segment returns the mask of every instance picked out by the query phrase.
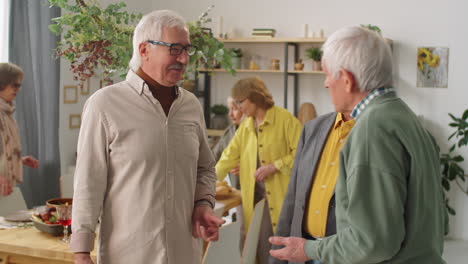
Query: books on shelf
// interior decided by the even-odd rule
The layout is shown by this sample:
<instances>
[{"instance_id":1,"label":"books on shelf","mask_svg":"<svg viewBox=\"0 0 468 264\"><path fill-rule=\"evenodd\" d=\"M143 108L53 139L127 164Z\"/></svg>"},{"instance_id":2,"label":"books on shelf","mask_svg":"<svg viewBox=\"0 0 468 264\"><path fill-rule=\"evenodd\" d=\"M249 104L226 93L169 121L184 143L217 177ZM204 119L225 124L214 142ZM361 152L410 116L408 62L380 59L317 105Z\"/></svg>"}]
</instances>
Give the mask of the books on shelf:
<instances>
[{"instance_id":1,"label":"books on shelf","mask_svg":"<svg viewBox=\"0 0 468 264\"><path fill-rule=\"evenodd\" d=\"M262 37L271 38L275 36L276 31L275 29L267 28L253 28L252 33L251 31L251 36L254 37Z\"/></svg>"}]
</instances>

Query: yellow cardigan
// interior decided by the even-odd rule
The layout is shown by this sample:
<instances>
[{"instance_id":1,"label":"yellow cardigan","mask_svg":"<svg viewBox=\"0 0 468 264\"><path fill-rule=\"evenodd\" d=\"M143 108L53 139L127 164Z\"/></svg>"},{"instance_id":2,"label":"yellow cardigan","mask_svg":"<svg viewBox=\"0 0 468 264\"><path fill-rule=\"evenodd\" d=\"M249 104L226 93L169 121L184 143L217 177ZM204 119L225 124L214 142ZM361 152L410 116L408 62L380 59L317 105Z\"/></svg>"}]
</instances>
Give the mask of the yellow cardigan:
<instances>
[{"instance_id":1,"label":"yellow cardigan","mask_svg":"<svg viewBox=\"0 0 468 264\"><path fill-rule=\"evenodd\" d=\"M248 230L253 213L254 205L254 201L255 179L254 174L257 168L257 149L259 153L261 165L273 164L279 170L274 174L269 176L265 181L266 193L270 209L270 215L273 228L273 232L275 232L284 199L288 186L298 141L302 130L302 126L298 120L287 110L274 106L268 109L264 120L259 126L257 139L253 117L249 117L244 120L239 127L235 135L226 149L224 150L220 159L216 165L216 173L219 180L223 180L231 169L240 163L240 176L241 192L243 203L245 229Z\"/></svg>"}]
</instances>

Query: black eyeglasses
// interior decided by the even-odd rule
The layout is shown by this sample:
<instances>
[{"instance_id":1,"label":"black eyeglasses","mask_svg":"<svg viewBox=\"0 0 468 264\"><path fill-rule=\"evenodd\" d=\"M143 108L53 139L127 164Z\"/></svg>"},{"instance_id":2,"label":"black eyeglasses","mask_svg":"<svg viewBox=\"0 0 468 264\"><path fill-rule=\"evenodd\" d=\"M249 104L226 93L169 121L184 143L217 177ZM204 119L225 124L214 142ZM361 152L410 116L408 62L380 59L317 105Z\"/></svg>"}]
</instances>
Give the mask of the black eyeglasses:
<instances>
[{"instance_id":1,"label":"black eyeglasses","mask_svg":"<svg viewBox=\"0 0 468 264\"><path fill-rule=\"evenodd\" d=\"M179 43L168 43L160 41L148 40L147 42L152 44L155 45L160 45L169 47L170 55L175 56L179 56L185 50L189 56L194 55L196 51L196 48L190 44L185 46Z\"/></svg>"}]
</instances>

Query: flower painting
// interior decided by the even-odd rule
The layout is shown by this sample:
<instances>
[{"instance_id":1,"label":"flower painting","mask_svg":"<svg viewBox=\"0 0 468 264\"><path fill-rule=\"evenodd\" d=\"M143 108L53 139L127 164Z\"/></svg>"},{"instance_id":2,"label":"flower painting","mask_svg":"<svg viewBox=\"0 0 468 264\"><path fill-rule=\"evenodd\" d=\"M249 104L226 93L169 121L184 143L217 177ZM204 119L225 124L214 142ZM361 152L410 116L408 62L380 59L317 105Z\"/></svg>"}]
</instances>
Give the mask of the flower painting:
<instances>
[{"instance_id":1,"label":"flower painting","mask_svg":"<svg viewBox=\"0 0 468 264\"><path fill-rule=\"evenodd\" d=\"M448 48L432 47L419 47L417 54L417 87L434 87L447 88L448 82Z\"/></svg>"}]
</instances>

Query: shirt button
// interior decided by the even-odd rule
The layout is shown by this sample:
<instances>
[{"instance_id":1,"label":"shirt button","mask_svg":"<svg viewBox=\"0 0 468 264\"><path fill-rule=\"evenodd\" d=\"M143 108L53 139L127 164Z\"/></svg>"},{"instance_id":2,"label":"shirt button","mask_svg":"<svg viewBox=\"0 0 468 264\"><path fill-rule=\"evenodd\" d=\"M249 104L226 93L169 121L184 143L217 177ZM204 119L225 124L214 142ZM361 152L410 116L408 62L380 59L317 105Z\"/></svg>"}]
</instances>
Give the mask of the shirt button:
<instances>
[{"instance_id":1,"label":"shirt button","mask_svg":"<svg viewBox=\"0 0 468 264\"><path fill-rule=\"evenodd\" d=\"M331 166L334 166L335 164L335 162L331 162Z\"/></svg>"},{"instance_id":2,"label":"shirt button","mask_svg":"<svg viewBox=\"0 0 468 264\"><path fill-rule=\"evenodd\" d=\"M270 191L267 191L267 195L270 195L271 194Z\"/></svg>"},{"instance_id":3,"label":"shirt button","mask_svg":"<svg viewBox=\"0 0 468 264\"><path fill-rule=\"evenodd\" d=\"M272 207L268 208L271 210L269 211L273 211L273 208Z\"/></svg>"},{"instance_id":4,"label":"shirt button","mask_svg":"<svg viewBox=\"0 0 468 264\"><path fill-rule=\"evenodd\" d=\"M271 224L273 225L274 228L276 225L276 223Z\"/></svg>"},{"instance_id":5,"label":"shirt button","mask_svg":"<svg viewBox=\"0 0 468 264\"><path fill-rule=\"evenodd\" d=\"M262 132L264 130L260 129L259 128L259 132Z\"/></svg>"},{"instance_id":6,"label":"shirt button","mask_svg":"<svg viewBox=\"0 0 468 264\"><path fill-rule=\"evenodd\" d=\"M319 210L317 210L314 212L318 215L320 213Z\"/></svg>"},{"instance_id":7,"label":"shirt button","mask_svg":"<svg viewBox=\"0 0 468 264\"><path fill-rule=\"evenodd\" d=\"M263 160L260 161L264 164L266 162Z\"/></svg>"},{"instance_id":8,"label":"shirt button","mask_svg":"<svg viewBox=\"0 0 468 264\"><path fill-rule=\"evenodd\" d=\"M259 143L259 147L262 147L264 145L260 144Z\"/></svg>"},{"instance_id":9,"label":"shirt button","mask_svg":"<svg viewBox=\"0 0 468 264\"><path fill-rule=\"evenodd\" d=\"M322 185L322 189L325 189L326 187L326 185Z\"/></svg>"},{"instance_id":10,"label":"shirt button","mask_svg":"<svg viewBox=\"0 0 468 264\"><path fill-rule=\"evenodd\" d=\"M342 143L345 141L342 139L340 139L339 142Z\"/></svg>"}]
</instances>

